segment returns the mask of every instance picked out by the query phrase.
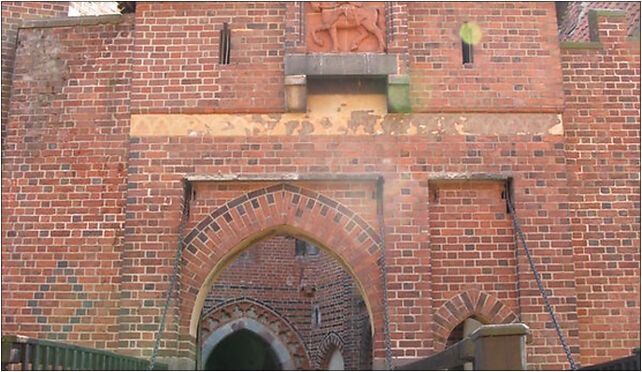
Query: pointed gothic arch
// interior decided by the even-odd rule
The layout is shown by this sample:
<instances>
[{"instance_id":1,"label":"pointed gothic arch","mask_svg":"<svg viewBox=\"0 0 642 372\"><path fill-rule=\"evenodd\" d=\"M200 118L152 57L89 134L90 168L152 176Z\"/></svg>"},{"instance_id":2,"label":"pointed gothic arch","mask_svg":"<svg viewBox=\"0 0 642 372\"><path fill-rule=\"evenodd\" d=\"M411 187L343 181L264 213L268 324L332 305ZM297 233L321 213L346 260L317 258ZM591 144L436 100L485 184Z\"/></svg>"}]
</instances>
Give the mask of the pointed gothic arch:
<instances>
[{"instance_id":1,"label":"pointed gothic arch","mask_svg":"<svg viewBox=\"0 0 642 372\"><path fill-rule=\"evenodd\" d=\"M371 226L357 214L339 202L314 191L287 183L281 183L251 191L226 203L201 220L186 236L183 257L181 281L182 290L181 303L181 334L188 336L194 347L201 312L205 299L217 277L241 252L255 243L278 233L285 233L308 240L331 254L351 275L360 291L368 309L374 339L383 335L382 325L383 309L379 247L379 236Z\"/></svg>"}]
</instances>

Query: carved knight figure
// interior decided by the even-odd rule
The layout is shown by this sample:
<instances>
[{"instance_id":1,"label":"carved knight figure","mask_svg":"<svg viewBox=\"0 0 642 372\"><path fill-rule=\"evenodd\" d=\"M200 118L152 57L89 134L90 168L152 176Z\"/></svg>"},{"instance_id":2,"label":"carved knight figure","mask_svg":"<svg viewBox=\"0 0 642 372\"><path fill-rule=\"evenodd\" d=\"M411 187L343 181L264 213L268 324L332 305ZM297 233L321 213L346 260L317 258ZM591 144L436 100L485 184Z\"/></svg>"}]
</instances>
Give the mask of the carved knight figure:
<instances>
[{"instance_id":1,"label":"carved knight figure","mask_svg":"<svg viewBox=\"0 0 642 372\"><path fill-rule=\"evenodd\" d=\"M385 43L383 37L383 32L377 24L379 16L379 9L375 7L364 6L363 2L310 2L312 10L321 14L321 22L319 26L311 30L314 43L323 47L323 40L318 37L317 33L323 31L328 31L332 43L331 47L331 51L338 52L337 29L355 29L359 32L359 36L353 40L350 46L351 51L357 50L363 41L371 34L378 40L377 52L385 52Z\"/></svg>"}]
</instances>

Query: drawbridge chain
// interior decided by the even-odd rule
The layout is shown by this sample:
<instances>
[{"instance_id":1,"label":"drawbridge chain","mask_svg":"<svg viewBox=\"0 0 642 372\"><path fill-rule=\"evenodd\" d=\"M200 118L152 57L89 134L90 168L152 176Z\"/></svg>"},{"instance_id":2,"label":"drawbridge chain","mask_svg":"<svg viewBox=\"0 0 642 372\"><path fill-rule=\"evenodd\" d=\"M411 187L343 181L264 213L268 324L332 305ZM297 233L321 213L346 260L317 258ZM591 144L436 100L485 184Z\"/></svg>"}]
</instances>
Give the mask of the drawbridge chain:
<instances>
[{"instance_id":1,"label":"drawbridge chain","mask_svg":"<svg viewBox=\"0 0 642 372\"><path fill-rule=\"evenodd\" d=\"M178 274L178 271L182 257L184 234L189 214L189 202L191 195L191 186L188 182L185 186L185 190L183 204L183 210L178 242L173 270L170 280L170 285L168 289L162 316L154 347L147 370L152 372L160 346L160 342L162 338L162 334L165 327L170 301L175 287Z\"/></svg>"},{"instance_id":2,"label":"drawbridge chain","mask_svg":"<svg viewBox=\"0 0 642 372\"><path fill-rule=\"evenodd\" d=\"M386 364L387 370L393 370L392 353L390 330L388 302L387 273L385 250L385 239L384 241L385 232L383 216L383 185L384 181L383 177L379 177L377 183L377 211L380 236L380 255L382 275L383 297L383 305L384 309L383 313L386 354Z\"/></svg>"},{"instance_id":3,"label":"drawbridge chain","mask_svg":"<svg viewBox=\"0 0 642 372\"><path fill-rule=\"evenodd\" d=\"M532 270L541 294L544 300L547 309L552 319L554 325L571 367L573 371L577 370L571 351L564 337L560 326L555 315L554 310L550 303L542 282L541 278L537 270L529 250L527 244L516 215L510 196L509 190L506 190L506 198L507 206L512 217L513 223L521 241L527 256L530 266Z\"/></svg>"}]
</instances>

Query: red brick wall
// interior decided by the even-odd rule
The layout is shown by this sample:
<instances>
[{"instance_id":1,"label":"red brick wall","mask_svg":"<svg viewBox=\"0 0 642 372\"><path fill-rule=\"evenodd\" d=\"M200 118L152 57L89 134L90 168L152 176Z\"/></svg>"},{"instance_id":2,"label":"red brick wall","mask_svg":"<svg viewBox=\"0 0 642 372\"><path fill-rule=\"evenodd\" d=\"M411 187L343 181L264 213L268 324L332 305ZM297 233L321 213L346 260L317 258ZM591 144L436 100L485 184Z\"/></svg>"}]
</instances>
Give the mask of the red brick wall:
<instances>
[{"instance_id":1,"label":"red brick wall","mask_svg":"<svg viewBox=\"0 0 642 372\"><path fill-rule=\"evenodd\" d=\"M323 151L315 150L310 142L291 142L277 141L268 143L262 142L221 142L203 138L194 139L182 138L180 145L168 138L132 138L129 168L127 229L124 274L128 283L123 286L126 298L139 299L120 303L122 307L127 308L126 312L136 313L142 298L154 299L159 304L156 315L160 315L160 305L167 289L162 276L171 273L175 248L182 186L179 181L182 174L207 174L214 168L227 174L233 170L259 174L275 168L280 171L280 167L311 168L317 171L326 169ZM197 183L194 188L195 196L191 203L190 217L186 235L213 211L247 192L276 184L274 182L233 182L229 183ZM369 223L376 221L373 183L331 182L305 182L305 186L333 198L358 213ZM139 267L129 263L130 259L150 258L149 265L157 265L153 275L140 277L128 275L141 271ZM138 340L140 336L133 332L121 333L121 343L125 345L127 339ZM148 331L136 325L138 321L130 316L123 318L123 322L131 323L132 330ZM176 337L176 330L171 326L166 330L167 340ZM137 345L146 346L146 341L137 341ZM345 158L346 164L351 164L352 159ZM291 165L293 158L296 163L305 165ZM149 195L149 189L157 190ZM294 158L305 155L303 159ZM151 331L145 334L153 335Z\"/></svg>"},{"instance_id":2,"label":"red brick wall","mask_svg":"<svg viewBox=\"0 0 642 372\"><path fill-rule=\"evenodd\" d=\"M561 369L569 366L520 245L518 253L520 307L515 309L514 275L503 267L512 235L497 184L471 182L462 187L444 186L444 199L430 200L441 182L433 180L437 172L509 174L514 178L515 208L569 345L584 365L623 355L639 342L639 333L621 325L639 325L640 195L639 180L639 47L630 51L623 19L602 21L603 50L563 49L560 63L553 4L393 4L394 24L401 32L389 45L403 51L407 26L413 100L416 110L561 112L564 102L564 135L556 132L533 133L514 124L515 117L487 114L488 127L474 128L479 134L427 131L423 135L222 137L198 136L129 137L129 113L282 111L284 19L297 9L279 4L138 4L135 23L21 30L3 158L2 332L73 341L149 357L174 262L183 193L181 178L190 174L380 174L385 178L384 207L392 348L395 359L426 357L440 348L438 337L449 334L469 312L466 298L496 321L509 321L513 312L533 329L534 339L527 349L530 368ZM181 269L180 296L164 334L161 356L193 357L194 341L189 334L190 316L198 290L218 261L257 231L280 226L274 221L286 221L336 251L359 277L373 314L375 363L385 358L381 278L374 182L289 182L285 186L276 182L218 182L197 184L187 231L189 242ZM485 33L471 69L462 67L457 30L463 21L476 21ZM230 66L218 66L218 31L225 20L232 24L233 52ZM491 226L470 224L463 203L467 200L480 211L492 211ZM486 267L451 266L452 259L469 253L480 254ZM477 276L482 282L474 288L452 281L450 271ZM462 200L461 208L449 215L441 203ZM481 240L470 252L466 236L467 227ZM267 204L266 189L276 185L275 202ZM212 213L224 205L231 211L213 221ZM463 236L448 231L448 223L465 232ZM248 197L253 190L264 190L252 201ZM483 281L501 277L504 281L493 285ZM233 206L228 202L246 196Z\"/></svg>"},{"instance_id":3,"label":"red brick wall","mask_svg":"<svg viewBox=\"0 0 642 372\"><path fill-rule=\"evenodd\" d=\"M311 270L311 279L316 278L317 283L318 300L312 302L319 307L321 315L321 324L312 330L311 344L315 352L318 366L323 368L323 364L329 357L328 350L322 350L321 346L323 342L331 333L339 336L342 341L341 349L346 369L359 370L361 365L367 365L372 362L372 348L363 342L364 338L362 334L365 328L370 322L365 305L361 306L363 300L359 291L354 284L351 276L340 266L336 260L329 257L322 252L326 256L316 262L311 260L309 266Z\"/></svg>"},{"instance_id":4,"label":"red brick wall","mask_svg":"<svg viewBox=\"0 0 642 372\"><path fill-rule=\"evenodd\" d=\"M203 312L207 312L224 302L234 298L247 297L257 300L268 305L295 325L299 332L305 331L304 341L308 339L310 330L311 312L310 298L304 296L300 289L301 282L311 280L309 270L301 272L304 267L301 258L294 259L294 238L282 236L277 236L259 243L249 248L238 256L222 273L215 283L206 301Z\"/></svg>"},{"instance_id":5,"label":"red brick wall","mask_svg":"<svg viewBox=\"0 0 642 372\"><path fill-rule=\"evenodd\" d=\"M408 43L410 58L411 104L414 111L505 111L558 111L563 103L554 3L522 3L510 2L496 3L476 2L472 3L458 2L408 2ZM474 63L463 66L460 28L464 22L475 22L480 28L481 40L474 48Z\"/></svg>"},{"instance_id":6,"label":"red brick wall","mask_svg":"<svg viewBox=\"0 0 642 372\"><path fill-rule=\"evenodd\" d=\"M1 109L1 117L2 127L1 134L3 151L6 137L6 125L8 118L8 114L11 91L11 86L15 57L15 53L18 29L23 20L66 16L68 11L69 6L68 2L20 2L4 1L1 5L2 29L2 44L1 59L2 81L1 90L2 94Z\"/></svg>"},{"instance_id":7,"label":"red brick wall","mask_svg":"<svg viewBox=\"0 0 642 372\"><path fill-rule=\"evenodd\" d=\"M432 184L431 190L434 194L430 204L430 213L433 296L433 305L436 309L452 297L469 289L476 288L494 296L517 311L516 292L514 231L510 217L506 212L506 205L501 196L505 185L500 182L491 182L461 183L460 182Z\"/></svg>"},{"instance_id":8,"label":"red brick wall","mask_svg":"<svg viewBox=\"0 0 642 372\"><path fill-rule=\"evenodd\" d=\"M566 174L562 136L490 136L430 135L419 137L318 137L311 141L305 137L276 137L266 142L232 138L182 138L150 137L132 139L130 158L130 187L128 196L131 227L128 236L132 256L163 257L157 264L156 273L170 274L179 217L181 190L180 177L185 173L208 174L239 172L250 162L259 162L250 169L257 174L292 163L293 155L297 163L291 171L304 175L321 166L328 173L338 173L349 163L351 172L377 172L386 176L385 193L391 327L395 357L428 355L433 347L431 332L433 301L430 267L429 219L430 191L426 181L430 172L512 172L515 179L516 207L538 266L545 273L544 280L569 341L577 346L574 297L572 254L567 212ZM546 327L550 320L531 276L524 274L520 278L523 318L535 331L535 343L529 350L529 361L542 368L563 368L565 359L554 330ZM242 195L244 191L261 188L261 184L231 182L197 186L188 232L224 202ZM360 213L371 226L377 226L371 191L356 196L370 204L368 209L346 199L341 200ZM303 185L339 200L347 183L326 182L323 186ZM376 357L383 358L382 328L377 328L374 346ZM151 291L141 291L145 283L138 283L132 297L162 298ZM374 267L365 287L380 287L379 268ZM491 205L499 211L502 196L496 191ZM529 273L524 254L520 252L520 272ZM265 155L279 163L261 165ZM236 219L244 220L235 213L228 225L235 226ZM156 284L154 289L163 294L163 286ZM370 190L374 189L373 183L363 183ZM162 244L144 243L151 239ZM337 147L338 140L345 145Z\"/></svg>"},{"instance_id":9,"label":"red brick wall","mask_svg":"<svg viewBox=\"0 0 642 372\"><path fill-rule=\"evenodd\" d=\"M573 243L581 360L584 366L628 355L640 342L640 105L640 54L639 41L627 41L626 17L607 17L599 16L599 36L604 48L596 49L582 49L570 48L562 50L562 62L566 108L564 112L565 141Z\"/></svg>"},{"instance_id":10,"label":"red brick wall","mask_svg":"<svg viewBox=\"0 0 642 372\"><path fill-rule=\"evenodd\" d=\"M136 10L136 49L133 64L132 99L132 113L238 112L282 112L284 107L283 78L284 25L285 7L280 3L203 3L172 2L156 3L138 2ZM219 65L219 31L223 29L223 22L229 23L231 30L231 56L229 65Z\"/></svg>"},{"instance_id":11,"label":"red brick wall","mask_svg":"<svg viewBox=\"0 0 642 372\"><path fill-rule=\"evenodd\" d=\"M115 348L118 332L117 320L125 201L129 123L129 91L132 23L129 19L120 24L49 28L21 29L19 36L5 149L3 154L2 187L2 326L3 332L72 342L100 348Z\"/></svg>"},{"instance_id":12,"label":"red brick wall","mask_svg":"<svg viewBox=\"0 0 642 372\"><path fill-rule=\"evenodd\" d=\"M561 71L550 66L559 66L554 5L546 3L498 3L491 6L472 3L416 3L394 5L390 10L393 14L392 53L400 53L402 60L400 72L405 71L405 53L410 53L411 84L414 111L443 111L498 110L521 111L559 110L562 104ZM163 4L139 3L137 10L137 51L134 63L133 98L133 113L281 112L283 105L283 68L285 15L293 34L288 37L289 53L298 52L301 48L297 37L299 10L293 4L286 7L278 3L229 4L177 3L168 2ZM471 66L462 66L459 28L464 21L474 21L482 28L482 41L475 49L475 63ZM230 23L232 31L232 57L230 65L218 65L219 34L224 21ZM439 35L428 43L425 35Z\"/></svg>"}]
</instances>

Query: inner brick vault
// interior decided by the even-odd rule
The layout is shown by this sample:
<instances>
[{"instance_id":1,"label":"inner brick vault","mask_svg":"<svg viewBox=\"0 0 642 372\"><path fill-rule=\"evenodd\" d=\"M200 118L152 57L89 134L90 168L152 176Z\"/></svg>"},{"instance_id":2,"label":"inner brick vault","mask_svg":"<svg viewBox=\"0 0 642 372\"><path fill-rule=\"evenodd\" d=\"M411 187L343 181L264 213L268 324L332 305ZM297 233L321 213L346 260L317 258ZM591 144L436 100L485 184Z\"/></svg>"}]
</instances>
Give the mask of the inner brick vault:
<instances>
[{"instance_id":1,"label":"inner brick vault","mask_svg":"<svg viewBox=\"0 0 642 372\"><path fill-rule=\"evenodd\" d=\"M585 366L625 356L640 343L640 3L531 3L380 2L376 3L253 3L120 2L128 14L69 18L67 2L2 2L2 332L81 345L147 358L151 356L173 271L177 246L182 242L182 256L158 359L177 369L209 368L226 362L219 351L245 340L263 356L261 364L288 369L385 369L388 336L395 366L433 355L456 341L470 324L526 323L533 335L525 350L530 369L568 369L568 362L506 208L509 197L576 363Z\"/></svg>"}]
</instances>

